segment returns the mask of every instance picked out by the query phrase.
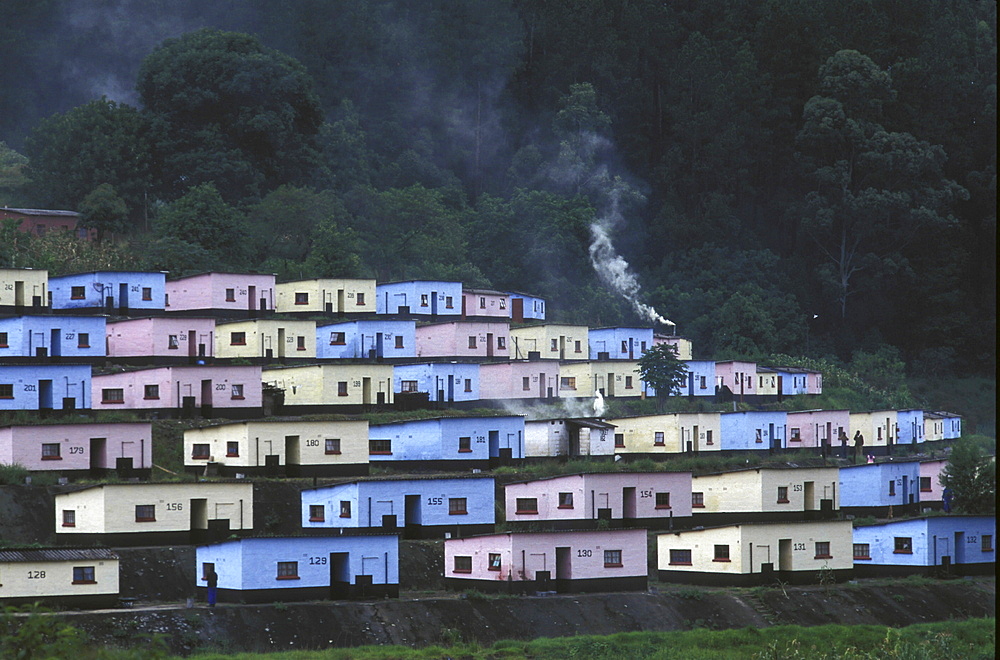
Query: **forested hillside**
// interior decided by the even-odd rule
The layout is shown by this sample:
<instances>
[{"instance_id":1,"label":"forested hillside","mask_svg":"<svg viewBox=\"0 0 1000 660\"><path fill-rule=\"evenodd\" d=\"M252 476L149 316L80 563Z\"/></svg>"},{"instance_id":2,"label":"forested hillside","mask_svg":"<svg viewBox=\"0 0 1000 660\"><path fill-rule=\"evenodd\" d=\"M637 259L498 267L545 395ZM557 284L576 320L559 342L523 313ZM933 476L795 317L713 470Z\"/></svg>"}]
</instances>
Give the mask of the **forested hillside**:
<instances>
[{"instance_id":1,"label":"forested hillside","mask_svg":"<svg viewBox=\"0 0 1000 660\"><path fill-rule=\"evenodd\" d=\"M258 0L5 0L0 6L0 205L78 210L103 235L100 245L83 247L61 237L0 236L0 265L47 267L55 273L112 266L173 271L262 269L286 279L325 276L455 279L473 285L534 292L549 299L550 319L599 325L673 320L703 358L753 357L778 352L851 360L860 352L882 366L904 360L913 374L994 374L996 325L996 4L988 0L704 1L584 0L270 1Z\"/></svg>"}]
</instances>

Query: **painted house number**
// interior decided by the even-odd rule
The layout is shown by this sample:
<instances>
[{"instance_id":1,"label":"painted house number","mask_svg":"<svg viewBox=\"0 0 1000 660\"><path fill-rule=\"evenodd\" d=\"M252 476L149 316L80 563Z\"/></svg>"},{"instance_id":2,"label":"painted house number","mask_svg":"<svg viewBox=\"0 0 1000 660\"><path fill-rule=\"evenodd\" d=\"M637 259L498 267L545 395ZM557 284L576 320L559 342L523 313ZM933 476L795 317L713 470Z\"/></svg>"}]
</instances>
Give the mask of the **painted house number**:
<instances>
[{"instance_id":1,"label":"painted house number","mask_svg":"<svg viewBox=\"0 0 1000 660\"><path fill-rule=\"evenodd\" d=\"M578 558L579 557L591 557L593 553L592 554L592 550L586 549L579 549L577 553Z\"/></svg>"},{"instance_id":2,"label":"painted house number","mask_svg":"<svg viewBox=\"0 0 1000 660\"><path fill-rule=\"evenodd\" d=\"M183 503L166 503L166 510L171 511L183 511Z\"/></svg>"},{"instance_id":3,"label":"painted house number","mask_svg":"<svg viewBox=\"0 0 1000 660\"><path fill-rule=\"evenodd\" d=\"M85 449L81 446L71 446L69 449L69 454L83 454Z\"/></svg>"},{"instance_id":4,"label":"painted house number","mask_svg":"<svg viewBox=\"0 0 1000 660\"><path fill-rule=\"evenodd\" d=\"M24 387L24 391L28 392L32 392L36 391L36 385L34 384L25 384Z\"/></svg>"},{"instance_id":5,"label":"painted house number","mask_svg":"<svg viewBox=\"0 0 1000 660\"><path fill-rule=\"evenodd\" d=\"M804 543L794 543L794 548L792 548L796 551L802 550L806 550L806 544Z\"/></svg>"},{"instance_id":6,"label":"painted house number","mask_svg":"<svg viewBox=\"0 0 1000 660\"><path fill-rule=\"evenodd\" d=\"M310 565L326 565L328 561L327 557L318 556L316 557L310 557L309 562Z\"/></svg>"},{"instance_id":7,"label":"painted house number","mask_svg":"<svg viewBox=\"0 0 1000 660\"><path fill-rule=\"evenodd\" d=\"M13 284L7 283L5 283L4 288L5 290L10 291L14 289L14 288Z\"/></svg>"},{"instance_id":8,"label":"painted house number","mask_svg":"<svg viewBox=\"0 0 1000 660\"><path fill-rule=\"evenodd\" d=\"M800 484L793 484L793 492L799 492L803 490L803 486Z\"/></svg>"},{"instance_id":9,"label":"painted house number","mask_svg":"<svg viewBox=\"0 0 1000 660\"><path fill-rule=\"evenodd\" d=\"M65 333L65 340L69 341L74 339L75 337L75 333L69 332L70 333Z\"/></svg>"},{"instance_id":10,"label":"painted house number","mask_svg":"<svg viewBox=\"0 0 1000 660\"><path fill-rule=\"evenodd\" d=\"M359 387L361 386L361 382L360 380L356 380L354 381L353 382L353 387Z\"/></svg>"},{"instance_id":11,"label":"painted house number","mask_svg":"<svg viewBox=\"0 0 1000 660\"><path fill-rule=\"evenodd\" d=\"M476 442L479 443L486 443L486 440L484 436L476 436Z\"/></svg>"},{"instance_id":12,"label":"painted house number","mask_svg":"<svg viewBox=\"0 0 1000 660\"><path fill-rule=\"evenodd\" d=\"M978 536L973 535L967 537L967 543L970 544L974 544L978 543Z\"/></svg>"},{"instance_id":13,"label":"painted house number","mask_svg":"<svg viewBox=\"0 0 1000 660\"><path fill-rule=\"evenodd\" d=\"M47 576L45 571L28 571L28 579L43 579Z\"/></svg>"},{"instance_id":14,"label":"painted house number","mask_svg":"<svg viewBox=\"0 0 1000 660\"><path fill-rule=\"evenodd\" d=\"M650 498L654 496L654 491L650 490L641 490L640 493L640 498Z\"/></svg>"},{"instance_id":15,"label":"painted house number","mask_svg":"<svg viewBox=\"0 0 1000 660\"><path fill-rule=\"evenodd\" d=\"M443 505L443 497L427 497L427 505Z\"/></svg>"},{"instance_id":16,"label":"painted house number","mask_svg":"<svg viewBox=\"0 0 1000 660\"><path fill-rule=\"evenodd\" d=\"M140 289L139 285L131 285L130 287L130 291L133 292L138 292L141 290Z\"/></svg>"},{"instance_id":17,"label":"painted house number","mask_svg":"<svg viewBox=\"0 0 1000 660\"><path fill-rule=\"evenodd\" d=\"M226 390L226 386L223 382L222 384L216 384L215 389L217 391L222 391Z\"/></svg>"},{"instance_id":18,"label":"painted house number","mask_svg":"<svg viewBox=\"0 0 1000 660\"><path fill-rule=\"evenodd\" d=\"M312 447L313 446L319 446L320 442L319 443L319 439L307 439L306 442L306 446Z\"/></svg>"}]
</instances>

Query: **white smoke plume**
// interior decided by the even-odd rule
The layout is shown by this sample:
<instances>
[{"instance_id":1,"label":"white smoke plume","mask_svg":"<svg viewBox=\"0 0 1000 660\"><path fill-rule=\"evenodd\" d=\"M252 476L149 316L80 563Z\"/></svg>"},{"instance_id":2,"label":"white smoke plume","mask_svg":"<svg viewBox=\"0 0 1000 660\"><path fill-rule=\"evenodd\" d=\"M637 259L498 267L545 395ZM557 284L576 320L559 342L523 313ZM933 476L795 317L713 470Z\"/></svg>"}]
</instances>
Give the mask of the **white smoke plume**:
<instances>
[{"instance_id":1,"label":"white smoke plume","mask_svg":"<svg viewBox=\"0 0 1000 660\"><path fill-rule=\"evenodd\" d=\"M616 176L607 194L609 205L608 211L601 217L596 219L590 226L592 239L589 251L591 262L602 281L625 298L641 318L660 324L674 326L675 324L657 313L653 307L640 301L641 288L636 275L632 272L628 263L616 250L611 239L611 231L623 222L623 218L620 207L622 194L627 186Z\"/></svg>"},{"instance_id":2,"label":"white smoke plume","mask_svg":"<svg viewBox=\"0 0 1000 660\"><path fill-rule=\"evenodd\" d=\"M595 393L595 398L593 402L593 411L595 417L603 417L605 412L605 403L604 398L600 390L596 390Z\"/></svg>"}]
</instances>

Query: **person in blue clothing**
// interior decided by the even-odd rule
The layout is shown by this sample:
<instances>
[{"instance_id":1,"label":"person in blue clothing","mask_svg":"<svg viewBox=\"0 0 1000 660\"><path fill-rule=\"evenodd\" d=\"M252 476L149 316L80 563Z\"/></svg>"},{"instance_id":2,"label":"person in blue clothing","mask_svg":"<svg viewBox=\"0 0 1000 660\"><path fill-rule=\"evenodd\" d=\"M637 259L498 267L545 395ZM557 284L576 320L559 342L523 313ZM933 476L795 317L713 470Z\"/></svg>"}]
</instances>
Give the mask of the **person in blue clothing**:
<instances>
[{"instance_id":1,"label":"person in blue clothing","mask_svg":"<svg viewBox=\"0 0 1000 660\"><path fill-rule=\"evenodd\" d=\"M218 576L213 567L211 568L205 576L207 583L207 599L209 607L215 607L217 595Z\"/></svg>"}]
</instances>

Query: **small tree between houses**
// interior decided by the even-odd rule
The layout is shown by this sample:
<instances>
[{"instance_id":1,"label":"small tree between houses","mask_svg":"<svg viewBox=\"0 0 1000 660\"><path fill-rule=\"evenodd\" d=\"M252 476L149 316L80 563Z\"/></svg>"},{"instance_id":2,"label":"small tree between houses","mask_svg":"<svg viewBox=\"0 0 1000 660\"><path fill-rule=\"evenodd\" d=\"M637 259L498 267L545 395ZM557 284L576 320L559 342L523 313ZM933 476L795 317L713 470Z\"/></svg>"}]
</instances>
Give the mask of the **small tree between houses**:
<instances>
[{"instance_id":1,"label":"small tree between houses","mask_svg":"<svg viewBox=\"0 0 1000 660\"><path fill-rule=\"evenodd\" d=\"M682 361L678 359L676 348L667 344L658 344L645 352L638 360L638 370L642 381L655 389L658 409L662 411L667 397L683 386L688 376L688 370Z\"/></svg>"},{"instance_id":2,"label":"small tree between houses","mask_svg":"<svg viewBox=\"0 0 1000 660\"><path fill-rule=\"evenodd\" d=\"M939 477L941 485L951 491L954 509L962 513L985 515L993 515L996 510L996 480L995 463L988 450L981 442L973 438L965 437L960 439L953 445L949 460Z\"/></svg>"}]
</instances>

